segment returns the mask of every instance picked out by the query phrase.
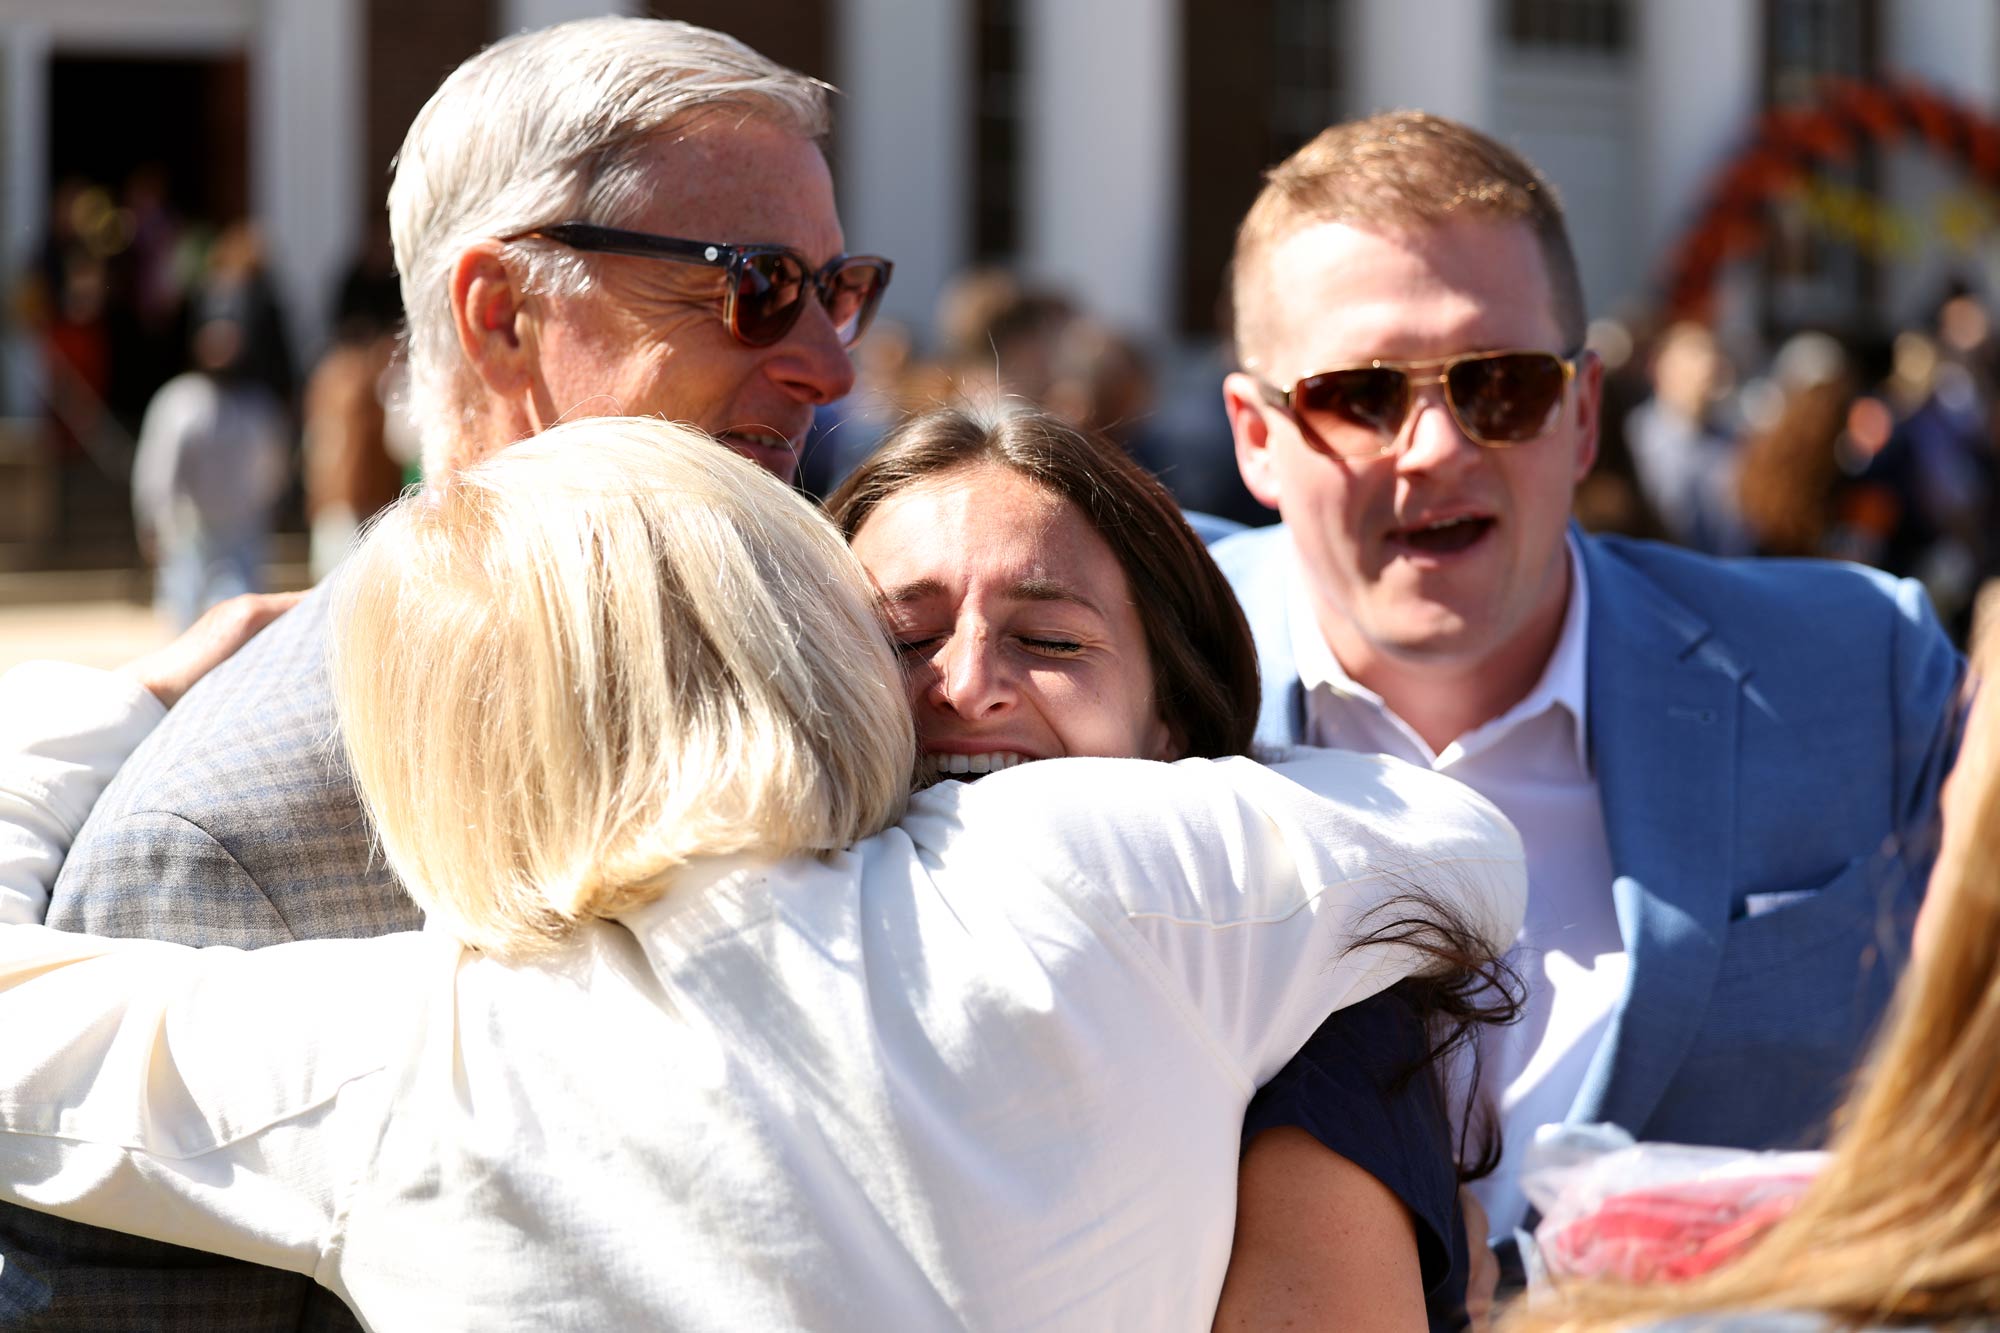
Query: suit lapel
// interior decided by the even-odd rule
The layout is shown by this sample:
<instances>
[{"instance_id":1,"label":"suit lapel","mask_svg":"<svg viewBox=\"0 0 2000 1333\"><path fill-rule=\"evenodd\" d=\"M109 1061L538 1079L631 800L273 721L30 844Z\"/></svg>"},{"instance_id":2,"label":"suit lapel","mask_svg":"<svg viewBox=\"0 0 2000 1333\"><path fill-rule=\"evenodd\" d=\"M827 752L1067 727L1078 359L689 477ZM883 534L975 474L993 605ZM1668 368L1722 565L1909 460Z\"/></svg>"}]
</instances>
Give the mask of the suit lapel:
<instances>
[{"instance_id":1,"label":"suit lapel","mask_svg":"<svg viewBox=\"0 0 2000 1333\"><path fill-rule=\"evenodd\" d=\"M1733 876L1736 743L1743 672L1703 622L1603 545L1586 537L1583 547L1591 597L1587 673L1590 752L1598 783L1615 878L1611 890L1630 965L1627 986L1570 1112L1570 1121L1612 1120L1639 1134L1677 1068L1705 1014L1720 958Z\"/></svg>"}]
</instances>

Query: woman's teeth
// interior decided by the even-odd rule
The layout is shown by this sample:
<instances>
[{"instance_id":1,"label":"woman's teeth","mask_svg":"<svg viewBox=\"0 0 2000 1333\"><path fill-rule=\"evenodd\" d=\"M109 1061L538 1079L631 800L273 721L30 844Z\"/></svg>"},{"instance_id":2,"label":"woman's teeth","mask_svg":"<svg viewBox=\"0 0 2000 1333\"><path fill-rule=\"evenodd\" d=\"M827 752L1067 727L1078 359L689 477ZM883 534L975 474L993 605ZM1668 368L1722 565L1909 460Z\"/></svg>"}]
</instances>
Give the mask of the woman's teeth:
<instances>
[{"instance_id":1,"label":"woman's teeth","mask_svg":"<svg viewBox=\"0 0 2000 1333\"><path fill-rule=\"evenodd\" d=\"M924 756L926 765L936 777L978 776L1011 768L1028 761L1026 756L1009 752L994 752L981 754L947 753L932 753Z\"/></svg>"}]
</instances>

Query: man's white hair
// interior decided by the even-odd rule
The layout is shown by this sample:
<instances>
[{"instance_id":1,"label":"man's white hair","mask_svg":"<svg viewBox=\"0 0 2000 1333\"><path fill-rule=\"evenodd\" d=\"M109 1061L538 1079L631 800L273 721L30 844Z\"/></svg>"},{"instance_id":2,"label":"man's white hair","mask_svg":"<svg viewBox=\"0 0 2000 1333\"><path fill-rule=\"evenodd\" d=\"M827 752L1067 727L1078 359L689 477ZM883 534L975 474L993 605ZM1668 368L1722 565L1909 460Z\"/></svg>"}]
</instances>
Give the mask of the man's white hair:
<instances>
[{"instance_id":1,"label":"man's white hair","mask_svg":"<svg viewBox=\"0 0 2000 1333\"><path fill-rule=\"evenodd\" d=\"M415 118L398 155L387 204L407 317L411 412L421 438L426 470L434 474L475 417L478 389L459 349L449 294L453 266L468 246L575 218L613 226L627 223L649 203L655 185L641 165L651 139L712 113L759 119L819 142L828 133L827 85L777 64L730 36L678 21L605 16L566 23L502 40L465 62L449 75ZM573 296L586 291L590 275L574 254L546 245L516 244L504 255L530 291Z\"/></svg>"}]
</instances>

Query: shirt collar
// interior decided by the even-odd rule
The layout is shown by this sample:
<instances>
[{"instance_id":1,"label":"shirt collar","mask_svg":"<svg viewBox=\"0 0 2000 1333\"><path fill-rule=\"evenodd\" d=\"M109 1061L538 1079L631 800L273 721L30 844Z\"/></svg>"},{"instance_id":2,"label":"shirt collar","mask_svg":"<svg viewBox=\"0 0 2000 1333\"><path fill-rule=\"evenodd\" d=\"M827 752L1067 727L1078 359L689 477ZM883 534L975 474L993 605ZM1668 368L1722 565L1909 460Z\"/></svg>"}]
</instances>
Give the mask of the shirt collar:
<instances>
[{"instance_id":1,"label":"shirt collar","mask_svg":"<svg viewBox=\"0 0 2000 1333\"><path fill-rule=\"evenodd\" d=\"M1579 770L1589 773L1586 664L1589 594L1582 554L1573 531L1564 536L1571 574L1570 594L1557 644L1534 687L1518 703L1475 731L1504 731L1555 706L1565 709L1573 720L1573 738ZM1301 687L1309 695L1321 685L1342 696L1388 712L1379 696L1353 680L1342 668L1319 627L1307 588L1306 576L1294 553L1288 621Z\"/></svg>"}]
</instances>

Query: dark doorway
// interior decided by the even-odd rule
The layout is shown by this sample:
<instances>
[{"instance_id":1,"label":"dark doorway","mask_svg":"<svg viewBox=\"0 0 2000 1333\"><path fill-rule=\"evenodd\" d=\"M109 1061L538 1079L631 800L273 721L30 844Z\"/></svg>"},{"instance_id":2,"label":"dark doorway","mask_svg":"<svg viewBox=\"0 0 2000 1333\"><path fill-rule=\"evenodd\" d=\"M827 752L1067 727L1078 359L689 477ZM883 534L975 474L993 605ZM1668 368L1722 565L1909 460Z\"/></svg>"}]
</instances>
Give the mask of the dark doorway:
<instances>
[{"instance_id":1,"label":"dark doorway","mask_svg":"<svg viewBox=\"0 0 2000 1333\"><path fill-rule=\"evenodd\" d=\"M50 61L48 95L48 213L37 261L47 382L45 426L59 471L55 561L127 564L135 555L126 480L139 421L156 388L185 365L185 314L190 265L207 236L248 213L246 67L244 57L143 59L58 54Z\"/></svg>"},{"instance_id":2,"label":"dark doorway","mask_svg":"<svg viewBox=\"0 0 2000 1333\"><path fill-rule=\"evenodd\" d=\"M220 225L248 213L246 159L247 82L245 61L240 55L213 59L146 59L58 56L50 62L50 184L76 177L121 193L134 174L150 167L163 175L170 206L187 219Z\"/></svg>"}]
</instances>

